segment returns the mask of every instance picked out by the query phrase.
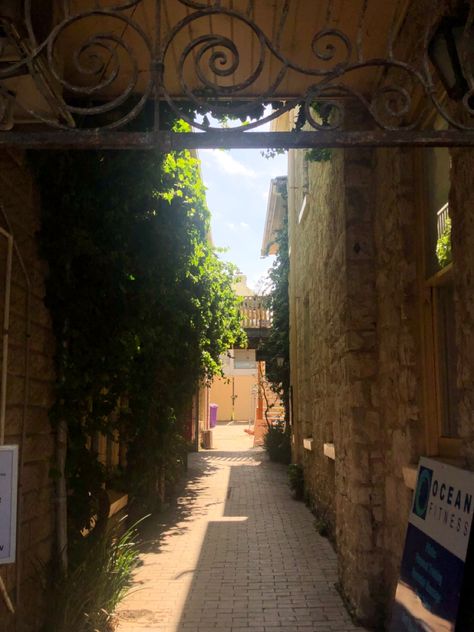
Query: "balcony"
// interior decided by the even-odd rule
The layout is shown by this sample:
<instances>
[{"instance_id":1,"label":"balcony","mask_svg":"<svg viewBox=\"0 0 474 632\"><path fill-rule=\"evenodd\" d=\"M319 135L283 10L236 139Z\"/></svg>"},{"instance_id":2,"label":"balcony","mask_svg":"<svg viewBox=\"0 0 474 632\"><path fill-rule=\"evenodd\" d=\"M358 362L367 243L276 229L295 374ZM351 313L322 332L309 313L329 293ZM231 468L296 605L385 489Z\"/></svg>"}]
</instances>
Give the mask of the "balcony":
<instances>
[{"instance_id":1,"label":"balcony","mask_svg":"<svg viewBox=\"0 0 474 632\"><path fill-rule=\"evenodd\" d=\"M269 298L260 296L245 296L239 308L243 327L247 333L248 341L248 348L258 350L261 346L262 341L268 337L272 323L272 313L269 304Z\"/></svg>"},{"instance_id":2,"label":"balcony","mask_svg":"<svg viewBox=\"0 0 474 632\"><path fill-rule=\"evenodd\" d=\"M239 309L244 329L269 329L272 325L272 313L269 304L269 297L253 296L248 296L244 297Z\"/></svg>"},{"instance_id":3,"label":"balcony","mask_svg":"<svg viewBox=\"0 0 474 632\"><path fill-rule=\"evenodd\" d=\"M449 204L447 203L441 207L437 213L437 234L439 240L445 233L447 220L449 219Z\"/></svg>"}]
</instances>

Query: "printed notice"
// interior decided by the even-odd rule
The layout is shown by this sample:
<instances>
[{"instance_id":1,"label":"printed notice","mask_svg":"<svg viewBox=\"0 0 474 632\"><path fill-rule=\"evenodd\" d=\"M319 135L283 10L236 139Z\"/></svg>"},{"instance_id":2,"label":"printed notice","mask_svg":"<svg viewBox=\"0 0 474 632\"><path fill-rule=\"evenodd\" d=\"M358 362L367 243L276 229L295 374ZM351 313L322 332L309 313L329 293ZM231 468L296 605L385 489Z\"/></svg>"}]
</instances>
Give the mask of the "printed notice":
<instances>
[{"instance_id":1,"label":"printed notice","mask_svg":"<svg viewBox=\"0 0 474 632\"><path fill-rule=\"evenodd\" d=\"M18 456L18 446L0 446L0 564L7 564L15 562L16 531L17 509Z\"/></svg>"},{"instance_id":2,"label":"printed notice","mask_svg":"<svg viewBox=\"0 0 474 632\"><path fill-rule=\"evenodd\" d=\"M464 572L464 567L474 511L474 474L433 460L422 458L419 465L417 482L407 532L400 574L392 617L390 632L454 632L457 617Z\"/></svg>"}]
</instances>

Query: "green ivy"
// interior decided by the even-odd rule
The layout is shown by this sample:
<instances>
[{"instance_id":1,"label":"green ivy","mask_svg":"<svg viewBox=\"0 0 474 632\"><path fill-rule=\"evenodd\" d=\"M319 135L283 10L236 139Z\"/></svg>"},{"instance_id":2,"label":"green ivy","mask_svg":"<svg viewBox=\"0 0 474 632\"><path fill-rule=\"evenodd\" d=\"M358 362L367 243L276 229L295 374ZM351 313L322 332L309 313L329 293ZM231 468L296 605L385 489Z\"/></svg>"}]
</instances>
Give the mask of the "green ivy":
<instances>
[{"instance_id":1,"label":"green ivy","mask_svg":"<svg viewBox=\"0 0 474 632\"><path fill-rule=\"evenodd\" d=\"M330 149L326 147L316 147L316 148L304 150L304 156L306 161L311 162L325 162L330 160L332 154ZM328 103L316 101L312 103L311 108L316 115L320 118L322 127L328 127L333 106ZM304 102L299 104L295 123L292 132L302 131L307 122L306 108ZM272 159L279 155L285 154L287 150L279 148L268 148L260 152L262 156L268 159Z\"/></svg>"},{"instance_id":2,"label":"green ivy","mask_svg":"<svg viewBox=\"0 0 474 632\"><path fill-rule=\"evenodd\" d=\"M65 419L68 427L67 479L70 492L70 522L73 533L89 525L104 478L104 470L88 446L88 438L98 431L111 436L118 432L128 447L126 479L131 492L145 503L154 498L164 470L171 479L182 462L185 448L180 421L198 384L220 371L219 355L227 349L245 342L232 285L234 269L218 259L209 241L209 215L197 160L188 150L165 155L155 151L102 151L98 152L59 152L32 155L42 199L41 251L49 266L46 301L52 316L57 345L56 362L57 376L56 401L50 413L53 424Z\"/></svg>"},{"instance_id":3,"label":"green ivy","mask_svg":"<svg viewBox=\"0 0 474 632\"><path fill-rule=\"evenodd\" d=\"M266 377L272 388L280 397L285 408L286 420L289 420L290 383L289 332L289 299L288 290L289 268L289 251L287 218L285 214L284 223L275 240L278 245L278 250L273 264L269 272L269 277L271 282L270 303L273 314L273 322L270 334L264 346L264 351L268 359L266 363ZM283 199L287 198L286 185L283 194ZM277 359L282 357L283 363Z\"/></svg>"},{"instance_id":4,"label":"green ivy","mask_svg":"<svg viewBox=\"0 0 474 632\"><path fill-rule=\"evenodd\" d=\"M451 239L451 219L447 216L443 232L442 233L437 241L436 248L436 254L439 265L442 268L449 264L452 260Z\"/></svg>"},{"instance_id":5,"label":"green ivy","mask_svg":"<svg viewBox=\"0 0 474 632\"><path fill-rule=\"evenodd\" d=\"M328 162L331 158L331 149L323 147L319 147L311 149L305 151L305 160L309 162Z\"/></svg>"}]
</instances>

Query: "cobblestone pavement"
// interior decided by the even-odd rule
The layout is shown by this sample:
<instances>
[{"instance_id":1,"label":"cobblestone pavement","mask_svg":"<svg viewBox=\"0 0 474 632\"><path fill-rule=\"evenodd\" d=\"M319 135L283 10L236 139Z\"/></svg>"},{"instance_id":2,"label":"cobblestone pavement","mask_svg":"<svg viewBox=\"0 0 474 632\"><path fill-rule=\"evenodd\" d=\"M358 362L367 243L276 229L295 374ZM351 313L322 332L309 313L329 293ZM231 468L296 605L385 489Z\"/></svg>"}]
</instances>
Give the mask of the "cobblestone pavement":
<instances>
[{"instance_id":1,"label":"cobblestone pavement","mask_svg":"<svg viewBox=\"0 0 474 632\"><path fill-rule=\"evenodd\" d=\"M286 480L285 468L267 462L261 449L252 448L254 438L245 434L243 424L219 427L214 430L214 449L190 456L189 481L176 508L166 516L166 523L147 526L151 535L142 554L142 565L136 570L133 589L118 607L118 632L326 632L362 630L353 625L334 586L336 579L336 557L328 541L318 535L313 526L314 519L304 504L291 499Z\"/></svg>"}]
</instances>

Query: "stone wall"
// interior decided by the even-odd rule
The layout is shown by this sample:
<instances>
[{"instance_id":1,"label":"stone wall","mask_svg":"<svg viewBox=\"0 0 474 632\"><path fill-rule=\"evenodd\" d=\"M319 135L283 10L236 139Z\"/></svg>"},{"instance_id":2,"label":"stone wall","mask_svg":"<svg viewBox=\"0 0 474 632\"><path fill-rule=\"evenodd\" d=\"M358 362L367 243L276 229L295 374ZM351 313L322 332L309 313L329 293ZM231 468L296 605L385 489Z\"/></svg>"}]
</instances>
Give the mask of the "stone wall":
<instances>
[{"instance_id":1,"label":"stone wall","mask_svg":"<svg viewBox=\"0 0 474 632\"><path fill-rule=\"evenodd\" d=\"M333 152L330 163L314 163L304 179L303 151L291 152L289 169L291 352L294 399L294 458L304 465L308 492L317 512L327 517L336 540L341 586L356 615L368 623L379 624L389 615L398 576L412 494L411 481L420 455L447 457L458 466L474 469L474 191L472 184L474 157L472 150L452 149L450 205L453 259L451 275L455 304L457 415L460 441L441 439L440 414L435 372L433 324L433 293L426 281L427 181L420 149L377 149L355 149ZM426 0L419 0L412 5L397 42L399 49L411 51L421 45L418 35L433 4ZM321 454L324 442L335 442L335 462L331 462ZM305 189L310 201L304 221L298 224L298 215ZM303 437L313 436L313 451L302 450ZM356 110L350 112L353 123L360 114Z\"/></svg>"},{"instance_id":2,"label":"stone wall","mask_svg":"<svg viewBox=\"0 0 474 632\"><path fill-rule=\"evenodd\" d=\"M379 545L383 548L384 590L384 604L387 609L395 590L411 499L411 490L406 486L403 476L403 468L415 465L424 448L424 429L422 416L421 333L421 313L419 276L422 267L417 265L418 254L421 250L419 240L419 211L417 204L417 166L414 150L385 149L377 152L374 175L376 176L375 227L377 314L377 338L378 394L382 424L384 497L382 507L384 522Z\"/></svg>"},{"instance_id":3,"label":"stone wall","mask_svg":"<svg viewBox=\"0 0 474 632\"><path fill-rule=\"evenodd\" d=\"M390 149L377 151L377 195L375 228L377 259L377 293L378 383L382 414L385 470L384 570L388 606L394 593L404 541L406 524L411 503L411 490L404 484L403 469L416 466L420 455L447 456L438 442L441 432L435 420L435 392L427 385L432 369L426 348L430 334L424 327L423 320L429 295L425 280L427 275L423 263L423 225L426 221L425 199L423 191L427 184L423 167L423 151ZM458 455L449 455L454 464L472 469L474 465L474 388L474 330L472 325L474 314L472 283L474 268L474 197L471 184L474 162L472 151L452 150L450 213L452 221L453 281L455 292L455 321L457 356L456 378L458 389L457 411L462 448Z\"/></svg>"},{"instance_id":4,"label":"stone wall","mask_svg":"<svg viewBox=\"0 0 474 632\"><path fill-rule=\"evenodd\" d=\"M343 153L336 151L329 162L318 163L306 161L304 151L291 152L288 186L289 197L290 284L293 409L295 423L294 458L304 464L306 487L320 517L335 534L335 508L333 503L335 479L334 462L323 455L322 443L334 441L334 427L340 415L339 386L342 380L343 367L334 351L343 345L343 333L340 305L345 299L344 258L345 246L344 235L343 200L332 195L334 187L342 183ZM317 450L303 450L303 438L312 437ZM306 189L306 205L301 218L300 213Z\"/></svg>"},{"instance_id":5,"label":"stone wall","mask_svg":"<svg viewBox=\"0 0 474 632\"><path fill-rule=\"evenodd\" d=\"M439 429L432 419L435 394L426 387L431 369L426 350L428 333L424 330L427 290L423 259L424 185L425 175L419 153L414 149L354 150L333 153L330 163L312 163L304 182L303 151L290 154L289 200L291 258L290 284L292 359L292 380L294 391L294 458L304 466L307 491L317 513L327 520L338 550L341 585L357 616L375 624L389 614L399 570L412 492L403 475L415 468L420 455L440 455ZM463 448L455 463L474 467L473 385L474 317L472 282L474 275L474 198L470 181L474 166L472 152L453 149L450 204L453 227L453 276L456 306L457 373L460 433ZM323 443L335 442L335 462L323 456ZM302 221L298 221L304 189L308 200ZM312 451L302 448L304 436L313 436Z\"/></svg>"},{"instance_id":6,"label":"stone wall","mask_svg":"<svg viewBox=\"0 0 474 632\"><path fill-rule=\"evenodd\" d=\"M345 209L345 255L346 303L343 307L344 329L345 334L342 361L345 367L340 420L335 442L336 466L337 545L340 552L340 576L343 589L348 596L358 617L377 623L381 610L381 532L383 521L383 459L380 430L382 425L377 388L377 366L375 258L373 222L375 213L374 154L373 150L345 150L344 157L344 181L341 193Z\"/></svg>"},{"instance_id":7,"label":"stone wall","mask_svg":"<svg viewBox=\"0 0 474 632\"><path fill-rule=\"evenodd\" d=\"M24 420L23 407L25 399L25 364L27 284L17 254L14 254L12 274L6 429L6 444L21 444L23 464L20 477L19 512L19 546L16 565L0 566L0 572L15 606L19 597L18 620L8 613L0 597L0 627L3 632L10 632L18 622L17 631L37 630L40 624L42 607L41 570L50 559L53 541L54 521L53 488L49 473L54 452L54 441L47 413L53 401L54 364L53 357L55 347L49 314L44 305L44 283L46 268L38 253L37 232L40 226L38 198L23 155L4 151L0 153L0 225L8 230L7 223L1 209L2 204L9 219L16 243L23 258L31 289L31 328L29 362L30 372L28 403ZM2 314L5 292L5 276L6 243L3 237L0 241L0 295Z\"/></svg>"},{"instance_id":8,"label":"stone wall","mask_svg":"<svg viewBox=\"0 0 474 632\"><path fill-rule=\"evenodd\" d=\"M312 434L313 451L295 450L295 455L304 465L308 491L317 511L328 518L336 537L342 586L359 617L373 622L390 608L398 573L412 493L404 479L404 469L414 467L422 454L438 454L429 447L428 435L433 432L430 416L433 394L423 392L425 366L422 333L425 285L421 257L422 186L423 172L415 150L352 150L334 154L330 164L315 164L309 169L309 207L300 227L293 216L291 294L296 296L296 310L293 316L293 335L299 372L294 376L296 435ZM474 198L469 181L474 167L472 155L463 150L453 150L451 199L450 204L453 226L454 283L456 292L457 381L459 389L459 417L463 451L456 463L463 464L462 455L473 468L474 441L473 402L474 312L472 286L474 267ZM323 442L334 441L336 458L333 464L322 453ZM305 310L309 309L309 330L306 320Z\"/></svg>"},{"instance_id":9,"label":"stone wall","mask_svg":"<svg viewBox=\"0 0 474 632\"><path fill-rule=\"evenodd\" d=\"M304 465L306 488L316 513L325 521L336 541L339 554L341 582L359 615L374 619L380 609L377 594L380 590L382 543L380 531L383 520L383 463L377 390L375 270L373 235L374 197L373 168L373 152L369 150L332 151L331 161L304 164L304 152L292 152L290 156L289 191L291 263L290 303L294 304L292 311L292 381L294 392L295 440L295 458ZM324 455L323 446L327 443L335 443L335 461ZM312 451L301 449L305 435L313 438ZM305 186L308 192L303 218L298 221Z\"/></svg>"}]
</instances>

